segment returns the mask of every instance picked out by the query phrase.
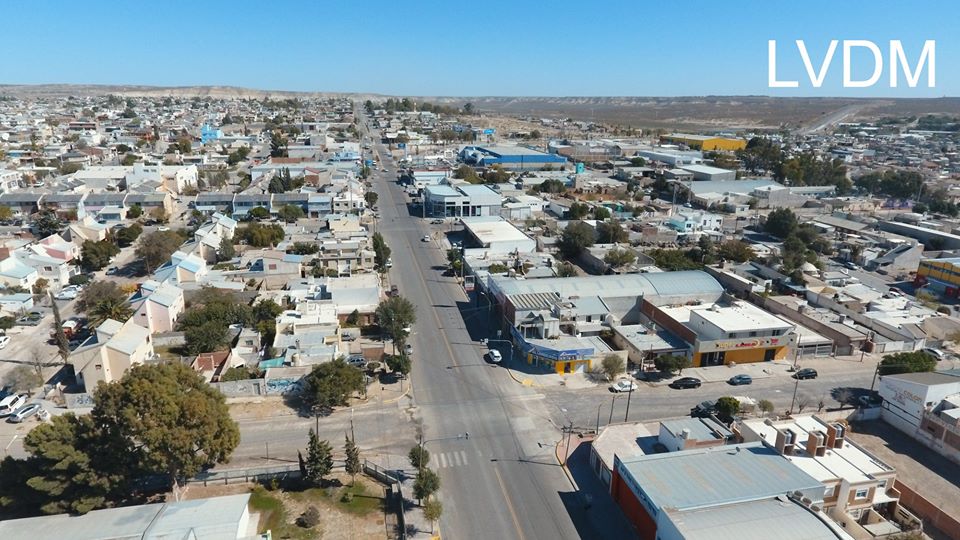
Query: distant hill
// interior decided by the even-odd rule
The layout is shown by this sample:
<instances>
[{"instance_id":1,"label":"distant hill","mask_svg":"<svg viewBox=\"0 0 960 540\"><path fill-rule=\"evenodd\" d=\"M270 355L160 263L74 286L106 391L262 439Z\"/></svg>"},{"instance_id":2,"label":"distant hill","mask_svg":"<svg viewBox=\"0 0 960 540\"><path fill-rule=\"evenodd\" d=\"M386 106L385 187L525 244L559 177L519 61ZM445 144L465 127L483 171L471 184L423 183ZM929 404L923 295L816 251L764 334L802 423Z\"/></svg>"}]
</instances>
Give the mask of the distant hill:
<instances>
[{"instance_id":1,"label":"distant hill","mask_svg":"<svg viewBox=\"0 0 960 540\"><path fill-rule=\"evenodd\" d=\"M478 111L541 118L562 118L652 128L702 130L738 130L815 128L837 122L876 119L888 116L918 116L926 114L946 114L960 117L960 98L903 98L891 99L861 98L794 98L759 96L621 97L501 97L409 96L413 99L458 106L470 101ZM27 97L89 96L110 94L152 97L201 97L254 99L304 97L344 97L361 100L384 99L387 95L368 93L302 92L263 90L224 86L161 87L134 85L90 85L48 84L44 85L0 85L0 94Z\"/></svg>"}]
</instances>

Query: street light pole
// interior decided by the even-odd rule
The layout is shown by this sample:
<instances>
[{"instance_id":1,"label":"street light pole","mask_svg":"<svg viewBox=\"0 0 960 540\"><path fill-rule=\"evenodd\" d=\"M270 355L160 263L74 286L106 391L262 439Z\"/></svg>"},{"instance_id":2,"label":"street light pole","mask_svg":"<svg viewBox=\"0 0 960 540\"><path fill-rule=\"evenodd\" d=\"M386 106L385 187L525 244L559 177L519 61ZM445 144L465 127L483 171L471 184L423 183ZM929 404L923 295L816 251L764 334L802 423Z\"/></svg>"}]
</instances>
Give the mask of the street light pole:
<instances>
[{"instance_id":1,"label":"street light pole","mask_svg":"<svg viewBox=\"0 0 960 540\"><path fill-rule=\"evenodd\" d=\"M795 386L791 403L790 412L791 416L793 413L793 411L796 400L798 388L800 380L798 376L795 381Z\"/></svg>"},{"instance_id":2,"label":"street light pole","mask_svg":"<svg viewBox=\"0 0 960 540\"><path fill-rule=\"evenodd\" d=\"M631 380L631 384L630 389L628 392L628 399L627 401L624 422L628 421L629 410L631 401L631 397L633 392L634 384Z\"/></svg>"},{"instance_id":3,"label":"street light pole","mask_svg":"<svg viewBox=\"0 0 960 540\"><path fill-rule=\"evenodd\" d=\"M612 420L614 411L615 401L618 396L615 393L612 397L610 412L608 420L608 425L612 423Z\"/></svg>"}]
</instances>

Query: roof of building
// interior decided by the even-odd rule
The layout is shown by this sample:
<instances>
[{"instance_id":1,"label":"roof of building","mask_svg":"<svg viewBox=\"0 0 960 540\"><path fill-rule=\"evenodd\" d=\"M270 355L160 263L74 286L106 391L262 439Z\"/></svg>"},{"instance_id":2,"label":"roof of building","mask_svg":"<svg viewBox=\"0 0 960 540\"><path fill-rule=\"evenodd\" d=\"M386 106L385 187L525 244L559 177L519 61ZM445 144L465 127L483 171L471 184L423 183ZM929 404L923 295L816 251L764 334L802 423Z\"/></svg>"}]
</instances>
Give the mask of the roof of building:
<instances>
[{"instance_id":1,"label":"roof of building","mask_svg":"<svg viewBox=\"0 0 960 540\"><path fill-rule=\"evenodd\" d=\"M889 473L894 469L849 440L845 440L840 447L829 448L822 456L811 455L807 450L809 432L818 431L826 434L828 425L812 415L795 416L792 420L774 422L768 425L765 419L754 419L743 421L742 428L751 431L771 445L776 443L777 429L788 429L797 434L793 454L784 457L811 476L822 482L838 479L842 479L852 483L863 483L875 478L876 474Z\"/></svg>"},{"instance_id":2,"label":"roof of building","mask_svg":"<svg viewBox=\"0 0 960 540\"><path fill-rule=\"evenodd\" d=\"M667 509L666 513L682 537L688 540L728 540L732 538L739 540L767 540L772 537L782 540L844 540L852 537L830 525L828 517L814 512L789 499L783 498L768 498L759 500L685 511Z\"/></svg>"},{"instance_id":3,"label":"roof of building","mask_svg":"<svg viewBox=\"0 0 960 540\"><path fill-rule=\"evenodd\" d=\"M749 303L741 301L728 305L715 304L708 306L695 306L690 308L692 312L724 331L729 332L738 332L756 330L763 330L779 328L783 329L792 328L792 324Z\"/></svg>"},{"instance_id":4,"label":"roof of building","mask_svg":"<svg viewBox=\"0 0 960 540\"><path fill-rule=\"evenodd\" d=\"M249 493L202 499L95 510L80 516L66 514L0 521L0 538L7 540L92 540L128 540L174 538L233 538L250 532L238 530L250 497Z\"/></svg>"},{"instance_id":5,"label":"roof of building","mask_svg":"<svg viewBox=\"0 0 960 540\"><path fill-rule=\"evenodd\" d=\"M960 369L952 369L952 370L912 373L906 373L891 375L885 375L884 378L900 380L929 386L943 384L953 384L960 383Z\"/></svg>"},{"instance_id":6,"label":"roof of building","mask_svg":"<svg viewBox=\"0 0 960 540\"><path fill-rule=\"evenodd\" d=\"M531 280L522 280L506 277L492 277L498 288L509 296L520 294L548 293L555 292L562 297L581 296L599 296L603 298L634 296L678 296L690 294L713 293L719 294L723 292L722 286L710 275L701 271L680 271L672 272L594 276L583 276L567 278L551 278Z\"/></svg>"},{"instance_id":7,"label":"roof of building","mask_svg":"<svg viewBox=\"0 0 960 540\"><path fill-rule=\"evenodd\" d=\"M466 217L461 219L466 229L478 239L481 243L486 244L497 242L504 242L533 241L532 239L509 222L498 216L492 216L490 217Z\"/></svg>"},{"instance_id":8,"label":"roof of building","mask_svg":"<svg viewBox=\"0 0 960 540\"><path fill-rule=\"evenodd\" d=\"M673 419L663 420L660 423L662 427L675 436L679 436L684 430L688 430L690 434L690 438L698 441L719 440L725 440L733 435L729 429L710 418L702 418L682 417Z\"/></svg>"},{"instance_id":9,"label":"roof of building","mask_svg":"<svg viewBox=\"0 0 960 540\"><path fill-rule=\"evenodd\" d=\"M791 463L774 449L757 442L649 455L623 461L624 468L656 508L691 509L768 498L796 491L823 490L820 482Z\"/></svg>"}]
</instances>

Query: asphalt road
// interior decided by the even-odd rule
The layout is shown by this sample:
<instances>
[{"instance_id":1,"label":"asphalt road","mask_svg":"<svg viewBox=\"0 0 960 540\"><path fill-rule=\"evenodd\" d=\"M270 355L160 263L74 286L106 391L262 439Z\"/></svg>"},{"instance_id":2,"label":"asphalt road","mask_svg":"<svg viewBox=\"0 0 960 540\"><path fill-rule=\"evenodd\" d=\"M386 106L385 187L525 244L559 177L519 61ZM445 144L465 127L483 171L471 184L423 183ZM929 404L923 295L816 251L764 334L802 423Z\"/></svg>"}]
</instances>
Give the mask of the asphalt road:
<instances>
[{"instance_id":1,"label":"asphalt road","mask_svg":"<svg viewBox=\"0 0 960 540\"><path fill-rule=\"evenodd\" d=\"M405 196L396 181L396 167L383 145L374 145L386 173L377 173L372 183L379 196L379 229L392 251L393 266L389 278L417 307L417 322L410 340L414 348L412 377L414 402L413 417L421 426L426 446L432 456L431 465L440 475L442 483L440 497L445 507L440 529L445 537L511 539L609 537L606 531L578 530L582 510L569 480L556 462L554 445L561 433L553 424L542 395L515 383L504 369L486 363L474 327L469 330L459 308L470 300L453 278L442 277L446 246L439 228L432 229L425 220L409 215ZM432 242L421 241L427 233L435 234Z\"/></svg>"}]
</instances>

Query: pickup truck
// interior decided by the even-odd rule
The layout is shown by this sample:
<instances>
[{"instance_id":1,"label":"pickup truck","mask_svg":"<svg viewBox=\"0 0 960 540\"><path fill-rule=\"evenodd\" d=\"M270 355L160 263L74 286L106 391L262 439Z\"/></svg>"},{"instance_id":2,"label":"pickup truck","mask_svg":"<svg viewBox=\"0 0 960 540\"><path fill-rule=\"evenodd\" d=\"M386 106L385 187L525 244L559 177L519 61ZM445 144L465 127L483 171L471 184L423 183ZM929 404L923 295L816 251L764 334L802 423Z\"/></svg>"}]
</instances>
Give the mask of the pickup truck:
<instances>
[{"instance_id":1,"label":"pickup truck","mask_svg":"<svg viewBox=\"0 0 960 540\"><path fill-rule=\"evenodd\" d=\"M41 322L43 318L42 314L38 312L32 312L26 316L17 319L16 324L23 326L38 326Z\"/></svg>"}]
</instances>

